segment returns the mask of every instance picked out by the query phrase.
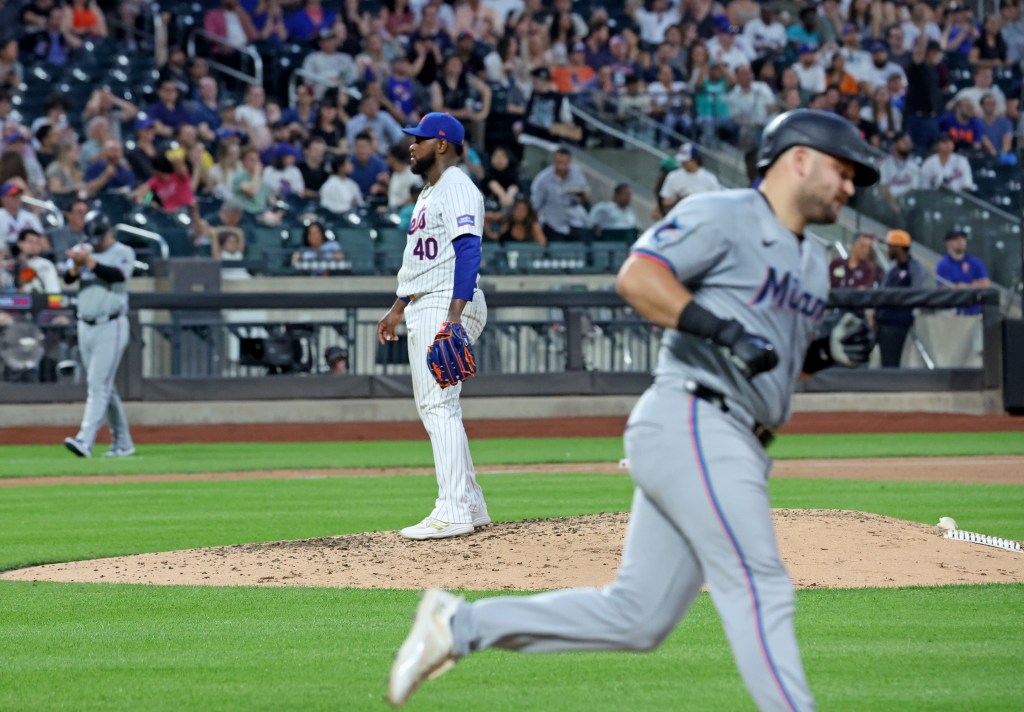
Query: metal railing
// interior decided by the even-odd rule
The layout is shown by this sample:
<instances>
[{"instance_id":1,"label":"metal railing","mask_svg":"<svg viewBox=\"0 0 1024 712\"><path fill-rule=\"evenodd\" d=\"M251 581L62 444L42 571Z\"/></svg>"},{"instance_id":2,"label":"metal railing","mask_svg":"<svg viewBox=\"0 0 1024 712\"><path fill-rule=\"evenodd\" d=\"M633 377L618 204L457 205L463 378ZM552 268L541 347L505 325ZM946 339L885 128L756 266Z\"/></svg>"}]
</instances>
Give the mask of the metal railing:
<instances>
[{"instance_id":1,"label":"metal railing","mask_svg":"<svg viewBox=\"0 0 1024 712\"><path fill-rule=\"evenodd\" d=\"M216 60L215 55L206 57L208 65L211 69L248 84L262 86L264 77L263 59L253 47L241 44L235 44L201 29L193 29L188 36L186 52L189 58L194 58L196 54L196 37L201 38L212 45L230 49L251 60L253 67L253 75L247 74Z\"/></svg>"}]
</instances>

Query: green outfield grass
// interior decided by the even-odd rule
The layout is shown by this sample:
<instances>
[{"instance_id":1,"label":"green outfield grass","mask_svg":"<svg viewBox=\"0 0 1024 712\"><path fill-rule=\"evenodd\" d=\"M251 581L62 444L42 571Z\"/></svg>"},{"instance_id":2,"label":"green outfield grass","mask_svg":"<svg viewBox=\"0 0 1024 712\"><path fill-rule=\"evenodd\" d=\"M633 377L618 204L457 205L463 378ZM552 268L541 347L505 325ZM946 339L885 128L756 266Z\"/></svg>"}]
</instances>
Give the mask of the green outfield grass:
<instances>
[{"instance_id":1,"label":"green outfield grass","mask_svg":"<svg viewBox=\"0 0 1024 712\"><path fill-rule=\"evenodd\" d=\"M177 587L0 582L0 710L381 710L391 656L407 631L415 592L318 589ZM432 477L315 478L100 484L0 488L0 570L35 563L207 546L394 529L418 519L437 491ZM823 710L1023 709L1024 694L1019 675L1024 656L1024 585L798 592L797 626L809 678ZM413 697L409 710L734 710L752 709L708 596L702 594L687 619L659 650L649 654L571 654L527 657L494 650L472 657ZM269 445L145 446L138 458L117 462L75 460L59 448L0 448L3 475L165 472L432 464L426 442ZM863 510L932 524L942 515L955 515L962 528L1024 539L1024 486L779 479L771 483L774 506ZM632 485L627 476L586 474L504 474L480 476L496 521L628 510ZM887 454L1016 454L1024 450L1019 434L932 436L786 436L772 449L775 457L872 456ZM617 439L473 441L478 463L608 461L621 457L621 441ZM472 599L494 594L469 592Z\"/></svg>"},{"instance_id":2,"label":"green outfield grass","mask_svg":"<svg viewBox=\"0 0 1024 712\"><path fill-rule=\"evenodd\" d=\"M74 457L59 444L50 446L0 446L0 477L219 472L249 470L386 467L430 467L433 463L429 443L424 440L388 442L276 443L140 445L137 457L112 460L99 457L106 447L97 447L97 457L87 460ZM1024 433L1000 432L995 433L936 434L783 435L772 444L769 454L779 459L992 455L1024 455ZM471 441L474 461L479 465L585 462L615 462L624 455L621 437L607 438L485 439Z\"/></svg>"}]
</instances>

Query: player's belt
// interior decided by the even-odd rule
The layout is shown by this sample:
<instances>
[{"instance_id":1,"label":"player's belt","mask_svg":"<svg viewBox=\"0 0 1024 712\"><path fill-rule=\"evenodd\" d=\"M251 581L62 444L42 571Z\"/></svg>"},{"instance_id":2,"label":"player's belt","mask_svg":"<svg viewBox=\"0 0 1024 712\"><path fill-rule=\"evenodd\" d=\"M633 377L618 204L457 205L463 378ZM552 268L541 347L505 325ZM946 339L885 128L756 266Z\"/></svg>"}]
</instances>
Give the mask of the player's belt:
<instances>
[{"instance_id":1,"label":"player's belt","mask_svg":"<svg viewBox=\"0 0 1024 712\"><path fill-rule=\"evenodd\" d=\"M688 380L686 384L686 389L697 398L719 407L722 412L728 414L748 427L764 448L774 440L774 433L767 427L742 415L735 409L730 408L725 395L696 381Z\"/></svg>"},{"instance_id":2,"label":"player's belt","mask_svg":"<svg viewBox=\"0 0 1024 712\"><path fill-rule=\"evenodd\" d=\"M92 326L114 320L122 316L122 312L117 312L107 316L100 316L94 319L80 318L79 320L88 325Z\"/></svg>"}]
</instances>

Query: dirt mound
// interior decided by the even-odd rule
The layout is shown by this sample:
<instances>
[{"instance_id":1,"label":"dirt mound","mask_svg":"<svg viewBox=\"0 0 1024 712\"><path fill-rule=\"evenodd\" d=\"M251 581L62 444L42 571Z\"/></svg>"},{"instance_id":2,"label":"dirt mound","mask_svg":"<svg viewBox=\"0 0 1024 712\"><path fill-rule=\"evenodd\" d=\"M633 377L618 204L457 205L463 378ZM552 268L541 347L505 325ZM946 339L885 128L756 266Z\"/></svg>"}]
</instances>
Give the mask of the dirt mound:
<instances>
[{"instance_id":1,"label":"dirt mound","mask_svg":"<svg viewBox=\"0 0 1024 712\"><path fill-rule=\"evenodd\" d=\"M417 589L434 586L473 590L537 590L604 585L614 580L629 515L613 513L553 519L496 523L468 537L422 542L406 541L396 532L375 532L323 538L189 550L47 565L0 574L0 579L154 584L304 586ZM773 512L783 557L797 588L841 588L1024 582L1024 555L981 545L944 539L939 528L867 513L838 510L777 509Z\"/></svg>"}]
</instances>

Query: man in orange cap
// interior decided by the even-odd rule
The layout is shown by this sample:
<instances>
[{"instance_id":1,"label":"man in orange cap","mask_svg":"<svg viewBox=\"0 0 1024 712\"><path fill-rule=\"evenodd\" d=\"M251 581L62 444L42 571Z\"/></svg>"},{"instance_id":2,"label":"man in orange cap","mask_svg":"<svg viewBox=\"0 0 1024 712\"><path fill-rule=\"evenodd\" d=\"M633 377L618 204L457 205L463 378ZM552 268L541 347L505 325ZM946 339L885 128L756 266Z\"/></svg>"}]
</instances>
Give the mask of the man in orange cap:
<instances>
[{"instance_id":1,"label":"man in orange cap","mask_svg":"<svg viewBox=\"0 0 1024 712\"><path fill-rule=\"evenodd\" d=\"M889 258L894 261L881 284L882 288L897 288L922 289L927 286L926 272L919 261L909 255L912 241L910 234L904 230L895 229L889 231L886 237ZM883 367L899 367L905 339L914 322L913 310L908 308L883 308L876 311L877 338Z\"/></svg>"}]
</instances>

